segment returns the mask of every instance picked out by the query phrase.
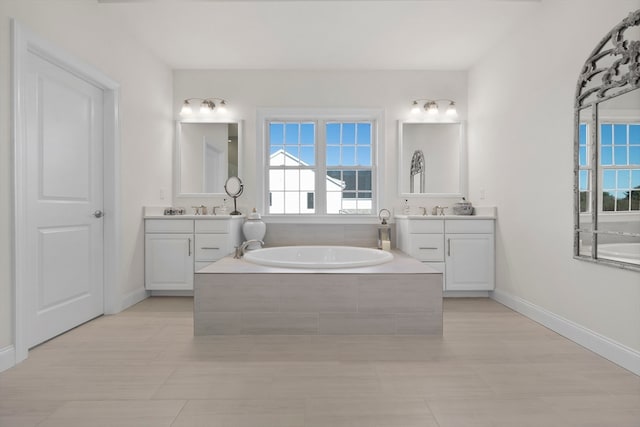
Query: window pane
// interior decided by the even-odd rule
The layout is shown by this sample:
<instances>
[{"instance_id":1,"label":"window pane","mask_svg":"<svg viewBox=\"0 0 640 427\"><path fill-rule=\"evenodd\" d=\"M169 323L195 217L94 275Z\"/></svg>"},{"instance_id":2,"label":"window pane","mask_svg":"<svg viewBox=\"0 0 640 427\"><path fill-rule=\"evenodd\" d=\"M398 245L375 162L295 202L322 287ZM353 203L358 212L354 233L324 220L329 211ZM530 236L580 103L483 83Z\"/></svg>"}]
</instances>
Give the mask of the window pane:
<instances>
[{"instance_id":1,"label":"window pane","mask_svg":"<svg viewBox=\"0 0 640 427\"><path fill-rule=\"evenodd\" d=\"M356 171L343 171L343 180L345 183L345 190L356 190Z\"/></svg>"},{"instance_id":2,"label":"window pane","mask_svg":"<svg viewBox=\"0 0 640 427\"><path fill-rule=\"evenodd\" d=\"M315 171L311 170L300 170L300 191L315 191Z\"/></svg>"},{"instance_id":3,"label":"window pane","mask_svg":"<svg viewBox=\"0 0 640 427\"><path fill-rule=\"evenodd\" d=\"M579 145L582 146L586 146L587 138L587 125L583 123L579 125Z\"/></svg>"},{"instance_id":4,"label":"window pane","mask_svg":"<svg viewBox=\"0 0 640 427\"><path fill-rule=\"evenodd\" d=\"M271 146L270 151L270 158L269 165L272 166L279 166L284 165L284 158L285 158L284 154L283 147L279 145L275 146Z\"/></svg>"},{"instance_id":5,"label":"window pane","mask_svg":"<svg viewBox=\"0 0 640 427\"><path fill-rule=\"evenodd\" d=\"M370 192L358 192L358 198L361 199L371 199L372 195L372 193Z\"/></svg>"},{"instance_id":6,"label":"window pane","mask_svg":"<svg viewBox=\"0 0 640 427\"><path fill-rule=\"evenodd\" d=\"M589 211L590 201L590 197L589 199L590 192L585 191L581 191L580 194L580 212L587 212Z\"/></svg>"},{"instance_id":7,"label":"window pane","mask_svg":"<svg viewBox=\"0 0 640 427\"><path fill-rule=\"evenodd\" d=\"M348 192L346 191L342 193L343 197L343 198L348 199L352 199L356 198L356 192Z\"/></svg>"},{"instance_id":8,"label":"window pane","mask_svg":"<svg viewBox=\"0 0 640 427\"><path fill-rule=\"evenodd\" d=\"M355 144L356 139L355 138L355 134L356 124L354 123L343 123L342 126L342 144Z\"/></svg>"},{"instance_id":9,"label":"window pane","mask_svg":"<svg viewBox=\"0 0 640 427\"><path fill-rule=\"evenodd\" d=\"M281 123L270 123L270 145L278 144L280 145L284 143L284 125Z\"/></svg>"},{"instance_id":10,"label":"window pane","mask_svg":"<svg viewBox=\"0 0 640 427\"><path fill-rule=\"evenodd\" d=\"M371 171L358 171L357 175L358 181L358 190L362 191L363 190L367 190L371 191L372 187Z\"/></svg>"},{"instance_id":11,"label":"window pane","mask_svg":"<svg viewBox=\"0 0 640 427\"><path fill-rule=\"evenodd\" d=\"M359 123L357 126L357 145L371 145L371 123Z\"/></svg>"},{"instance_id":12,"label":"window pane","mask_svg":"<svg viewBox=\"0 0 640 427\"><path fill-rule=\"evenodd\" d=\"M311 166L315 165L315 148L312 146L302 146L300 149L300 158L304 164Z\"/></svg>"},{"instance_id":13,"label":"window pane","mask_svg":"<svg viewBox=\"0 0 640 427\"><path fill-rule=\"evenodd\" d=\"M638 170L632 170L631 181L631 188L640 188L640 169Z\"/></svg>"},{"instance_id":14,"label":"window pane","mask_svg":"<svg viewBox=\"0 0 640 427\"><path fill-rule=\"evenodd\" d=\"M614 170L605 170L603 173L603 189L607 190L611 190L616 188L616 171Z\"/></svg>"},{"instance_id":15,"label":"window pane","mask_svg":"<svg viewBox=\"0 0 640 427\"><path fill-rule=\"evenodd\" d=\"M326 143L329 144L339 144L340 142L340 124L336 123L330 123L326 125Z\"/></svg>"},{"instance_id":16,"label":"window pane","mask_svg":"<svg viewBox=\"0 0 640 427\"><path fill-rule=\"evenodd\" d=\"M300 140L301 144L306 145L311 145L315 144L315 123L303 123L301 126L300 136Z\"/></svg>"},{"instance_id":17,"label":"window pane","mask_svg":"<svg viewBox=\"0 0 640 427\"><path fill-rule=\"evenodd\" d=\"M285 213L284 210L284 192L278 191L274 191L270 193L270 200L271 204L269 208L269 213L274 214L281 214Z\"/></svg>"},{"instance_id":18,"label":"window pane","mask_svg":"<svg viewBox=\"0 0 640 427\"><path fill-rule=\"evenodd\" d=\"M629 151L629 164L632 165L640 165L640 146L630 146Z\"/></svg>"},{"instance_id":19,"label":"window pane","mask_svg":"<svg viewBox=\"0 0 640 427\"><path fill-rule=\"evenodd\" d=\"M307 192L307 207L306 205L307 210L313 210L315 205L314 194L313 192L309 192L308 194Z\"/></svg>"},{"instance_id":20,"label":"window pane","mask_svg":"<svg viewBox=\"0 0 640 427\"><path fill-rule=\"evenodd\" d=\"M614 138L614 144L617 145L626 145L627 143L627 126L623 124L617 124L613 126Z\"/></svg>"},{"instance_id":21,"label":"window pane","mask_svg":"<svg viewBox=\"0 0 640 427\"><path fill-rule=\"evenodd\" d=\"M615 147L614 148L614 160L615 158L614 164L617 165L626 165L628 164L627 159L627 147L625 146L617 146Z\"/></svg>"},{"instance_id":22,"label":"window pane","mask_svg":"<svg viewBox=\"0 0 640 427\"><path fill-rule=\"evenodd\" d=\"M631 210L640 210L640 191L631 191L630 201L631 205Z\"/></svg>"},{"instance_id":23,"label":"window pane","mask_svg":"<svg viewBox=\"0 0 640 427\"><path fill-rule=\"evenodd\" d=\"M284 187L286 191L300 191L300 170L285 170L284 181Z\"/></svg>"},{"instance_id":24,"label":"window pane","mask_svg":"<svg viewBox=\"0 0 640 427\"><path fill-rule=\"evenodd\" d=\"M582 166L583 166L587 165L587 147L585 146L581 146L579 149L579 165Z\"/></svg>"},{"instance_id":25,"label":"window pane","mask_svg":"<svg viewBox=\"0 0 640 427\"><path fill-rule=\"evenodd\" d=\"M300 214L300 192L284 192L284 212L287 214ZM306 202L306 193L305 195L305 204Z\"/></svg>"},{"instance_id":26,"label":"window pane","mask_svg":"<svg viewBox=\"0 0 640 427\"><path fill-rule=\"evenodd\" d=\"M283 191L285 187L284 186L284 169L273 169L269 171L269 191Z\"/></svg>"},{"instance_id":27,"label":"window pane","mask_svg":"<svg viewBox=\"0 0 640 427\"><path fill-rule=\"evenodd\" d=\"M341 165L346 166L353 166L356 164L355 161L355 146L343 146L342 149L342 158Z\"/></svg>"},{"instance_id":28,"label":"window pane","mask_svg":"<svg viewBox=\"0 0 640 427\"><path fill-rule=\"evenodd\" d=\"M617 171L617 187L615 188L625 190L629 189L630 177L630 171L628 170L621 170Z\"/></svg>"},{"instance_id":29,"label":"window pane","mask_svg":"<svg viewBox=\"0 0 640 427\"><path fill-rule=\"evenodd\" d=\"M628 211L629 209L629 192L625 191L617 191L616 194L617 201L616 202L616 211Z\"/></svg>"},{"instance_id":30,"label":"window pane","mask_svg":"<svg viewBox=\"0 0 640 427\"><path fill-rule=\"evenodd\" d=\"M602 145L612 145L612 125L607 125L603 124L602 126L601 124L601 131L600 140Z\"/></svg>"},{"instance_id":31,"label":"window pane","mask_svg":"<svg viewBox=\"0 0 640 427\"><path fill-rule=\"evenodd\" d=\"M632 144L640 144L640 124L635 124L637 125L629 125L629 143Z\"/></svg>"},{"instance_id":32,"label":"window pane","mask_svg":"<svg viewBox=\"0 0 640 427\"><path fill-rule=\"evenodd\" d=\"M600 163L603 165L611 165L613 164L613 160L612 147L602 147L601 150L601 159Z\"/></svg>"},{"instance_id":33,"label":"window pane","mask_svg":"<svg viewBox=\"0 0 640 427\"><path fill-rule=\"evenodd\" d=\"M580 170L582 171L579 171L579 189L582 190L588 190L588 186L589 184L588 179L589 175L589 171L584 170Z\"/></svg>"},{"instance_id":34,"label":"window pane","mask_svg":"<svg viewBox=\"0 0 640 427\"><path fill-rule=\"evenodd\" d=\"M358 146L357 149L357 164L361 166L370 166L372 165L371 154L371 150L369 146Z\"/></svg>"},{"instance_id":35,"label":"window pane","mask_svg":"<svg viewBox=\"0 0 640 427\"><path fill-rule=\"evenodd\" d=\"M603 203L602 210L605 211L614 211L615 207L615 199L614 194L606 191L604 192L603 193Z\"/></svg>"},{"instance_id":36,"label":"window pane","mask_svg":"<svg viewBox=\"0 0 640 427\"><path fill-rule=\"evenodd\" d=\"M285 146L286 154L284 160L284 164L287 166L298 166L300 165L298 149L299 149L299 146L295 145L297 146Z\"/></svg>"},{"instance_id":37,"label":"window pane","mask_svg":"<svg viewBox=\"0 0 640 427\"><path fill-rule=\"evenodd\" d=\"M299 124L297 123L288 123L286 124L285 133L285 143L288 144L298 144L299 140Z\"/></svg>"},{"instance_id":38,"label":"window pane","mask_svg":"<svg viewBox=\"0 0 640 427\"><path fill-rule=\"evenodd\" d=\"M340 161L340 147L338 146L328 146L327 149L327 154L326 165L329 166L337 166L341 164Z\"/></svg>"}]
</instances>

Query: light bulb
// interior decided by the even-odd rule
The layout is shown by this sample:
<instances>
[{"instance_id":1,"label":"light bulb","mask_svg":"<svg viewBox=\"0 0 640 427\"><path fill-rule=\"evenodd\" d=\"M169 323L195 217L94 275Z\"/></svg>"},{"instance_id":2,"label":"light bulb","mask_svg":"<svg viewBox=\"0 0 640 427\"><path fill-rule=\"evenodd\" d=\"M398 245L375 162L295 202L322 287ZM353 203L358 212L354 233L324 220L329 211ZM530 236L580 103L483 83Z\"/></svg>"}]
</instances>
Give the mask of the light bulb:
<instances>
[{"instance_id":1,"label":"light bulb","mask_svg":"<svg viewBox=\"0 0 640 427\"><path fill-rule=\"evenodd\" d=\"M219 105L218 107L218 111L222 114L226 113L227 111L226 105L226 101L222 100L221 100Z\"/></svg>"},{"instance_id":2,"label":"light bulb","mask_svg":"<svg viewBox=\"0 0 640 427\"><path fill-rule=\"evenodd\" d=\"M437 114L438 112L438 107L437 103L433 101L430 101L425 104L425 108L428 114Z\"/></svg>"},{"instance_id":3,"label":"light bulb","mask_svg":"<svg viewBox=\"0 0 640 427\"><path fill-rule=\"evenodd\" d=\"M413 101L411 112L411 113L416 114L420 112L420 107L418 103L418 101Z\"/></svg>"},{"instance_id":4,"label":"light bulb","mask_svg":"<svg viewBox=\"0 0 640 427\"><path fill-rule=\"evenodd\" d=\"M181 115L188 115L192 113L192 110L190 105L188 101L186 100L185 100L181 109L180 114Z\"/></svg>"},{"instance_id":5,"label":"light bulb","mask_svg":"<svg viewBox=\"0 0 640 427\"><path fill-rule=\"evenodd\" d=\"M201 104L200 111L201 114L207 114L211 113L214 109L215 108L215 104L211 101L204 100Z\"/></svg>"},{"instance_id":6,"label":"light bulb","mask_svg":"<svg viewBox=\"0 0 640 427\"><path fill-rule=\"evenodd\" d=\"M451 101L451 102L448 107L446 113L447 115L451 115L452 116L457 115L457 111L456 109L455 102Z\"/></svg>"}]
</instances>

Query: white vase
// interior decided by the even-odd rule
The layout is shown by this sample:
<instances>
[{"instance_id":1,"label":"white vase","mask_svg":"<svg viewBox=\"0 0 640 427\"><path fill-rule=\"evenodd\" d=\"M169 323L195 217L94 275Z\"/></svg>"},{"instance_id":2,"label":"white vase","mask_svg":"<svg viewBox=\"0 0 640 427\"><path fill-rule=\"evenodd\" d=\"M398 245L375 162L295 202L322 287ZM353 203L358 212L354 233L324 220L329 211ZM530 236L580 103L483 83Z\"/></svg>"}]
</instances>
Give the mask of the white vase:
<instances>
[{"instance_id":1,"label":"white vase","mask_svg":"<svg viewBox=\"0 0 640 427\"><path fill-rule=\"evenodd\" d=\"M244 223L242 227L243 232L246 241L254 240L258 240L263 241L265 235L266 229L266 224L261 220L261 216L254 207L253 212L252 212ZM253 249L257 249L261 247L260 243L256 242L248 243L247 249L251 250Z\"/></svg>"}]
</instances>

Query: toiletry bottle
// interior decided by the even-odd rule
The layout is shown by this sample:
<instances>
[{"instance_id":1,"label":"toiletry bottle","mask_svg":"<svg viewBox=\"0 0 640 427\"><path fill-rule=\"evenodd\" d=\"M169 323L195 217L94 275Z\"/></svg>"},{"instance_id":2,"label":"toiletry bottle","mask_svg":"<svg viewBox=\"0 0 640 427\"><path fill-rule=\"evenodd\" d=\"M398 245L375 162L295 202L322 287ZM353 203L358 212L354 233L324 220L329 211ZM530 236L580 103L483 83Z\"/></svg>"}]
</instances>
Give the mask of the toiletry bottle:
<instances>
[{"instance_id":1,"label":"toiletry bottle","mask_svg":"<svg viewBox=\"0 0 640 427\"><path fill-rule=\"evenodd\" d=\"M410 214L410 207L408 201L408 199L404 199L403 201L403 205L402 210L403 214L407 215Z\"/></svg>"}]
</instances>

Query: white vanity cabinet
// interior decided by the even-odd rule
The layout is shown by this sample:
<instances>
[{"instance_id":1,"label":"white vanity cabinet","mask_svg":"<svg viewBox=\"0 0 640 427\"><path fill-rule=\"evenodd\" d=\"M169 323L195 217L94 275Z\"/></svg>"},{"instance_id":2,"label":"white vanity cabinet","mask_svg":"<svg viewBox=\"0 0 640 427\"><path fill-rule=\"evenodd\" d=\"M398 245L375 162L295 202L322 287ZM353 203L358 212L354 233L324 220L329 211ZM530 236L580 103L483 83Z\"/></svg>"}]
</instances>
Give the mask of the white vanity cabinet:
<instances>
[{"instance_id":1,"label":"white vanity cabinet","mask_svg":"<svg viewBox=\"0 0 640 427\"><path fill-rule=\"evenodd\" d=\"M494 232L495 220L491 218L454 217L414 216L403 215L396 217L397 230L397 245L399 249L415 258L444 273L444 291L486 291L493 290L495 285L494 274L495 269L494 262Z\"/></svg>"},{"instance_id":2,"label":"white vanity cabinet","mask_svg":"<svg viewBox=\"0 0 640 427\"><path fill-rule=\"evenodd\" d=\"M446 270L446 280L445 289L449 291L486 291L493 290L495 286L494 273L495 268L494 243L494 220L451 220L445 222L445 234L446 256L445 260Z\"/></svg>"},{"instance_id":3,"label":"white vanity cabinet","mask_svg":"<svg viewBox=\"0 0 640 427\"><path fill-rule=\"evenodd\" d=\"M180 217L161 218L145 218L145 289L153 291L193 291L194 272L219 259L233 252L235 247L241 244L241 228L243 217L203 217L204 219L184 219Z\"/></svg>"}]
</instances>

